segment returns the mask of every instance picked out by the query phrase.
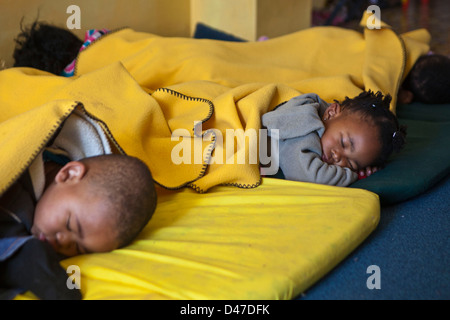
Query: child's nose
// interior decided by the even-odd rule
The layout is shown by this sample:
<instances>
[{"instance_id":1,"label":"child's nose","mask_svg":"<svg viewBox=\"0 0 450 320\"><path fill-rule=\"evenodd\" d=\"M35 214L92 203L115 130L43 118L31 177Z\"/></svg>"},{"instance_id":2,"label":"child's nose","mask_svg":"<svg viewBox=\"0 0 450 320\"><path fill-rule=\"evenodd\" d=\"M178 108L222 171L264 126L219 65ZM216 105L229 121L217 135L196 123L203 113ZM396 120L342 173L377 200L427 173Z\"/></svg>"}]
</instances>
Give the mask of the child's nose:
<instances>
[{"instance_id":1,"label":"child's nose","mask_svg":"<svg viewBox=\"0 0 450 320\"><path fill-rule=\"evenodd\" d=\"M334 149L333 151L332 149L332 157L334 161L335 162L339 162L341 157L340 152L338 150Z\"/></svg>"},{"instance_id":2,"label":"child's nose","mask_svg":"<svg viewBox=\"0 0 450 320\"><path fill-rule=\"evenodd\" d=\"M70 239L70 235L68 233L64 232L60 232L56 233L56 239L58 243L61 247L65 247L69 244L71 240Z\"/></svg>"}]
</instances>

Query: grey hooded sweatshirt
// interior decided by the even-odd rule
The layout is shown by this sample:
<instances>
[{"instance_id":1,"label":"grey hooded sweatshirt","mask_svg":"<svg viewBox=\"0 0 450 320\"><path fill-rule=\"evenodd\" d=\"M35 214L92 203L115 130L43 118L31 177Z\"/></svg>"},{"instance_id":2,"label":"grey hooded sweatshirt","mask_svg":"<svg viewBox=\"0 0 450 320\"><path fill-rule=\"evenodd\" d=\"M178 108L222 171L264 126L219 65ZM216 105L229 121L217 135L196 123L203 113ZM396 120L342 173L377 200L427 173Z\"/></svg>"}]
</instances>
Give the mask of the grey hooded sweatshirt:
<instances>
[{"instance_id":1,"label":"grey hooded sweatshirt","mask_svg":"<svg viewBox=\"0 0 450 320\"><path fill-rule=\"evenodd\" d=\"M349 185L357 180L358 175L349 169L335 165L330 165L322 161L322 155L321 138L325 130L324 124L321 119L329 104L324 101L316 94L309 93L298 96L277 107L277 108L263 115L262 120L263 126L267 128L269 136L273 129L278 129L279 139L279 150L278 155L272 155L272 159L278 160L278 164L286 179L290 180L317 183L344 187Z\"/></svg>"}]
</instances>

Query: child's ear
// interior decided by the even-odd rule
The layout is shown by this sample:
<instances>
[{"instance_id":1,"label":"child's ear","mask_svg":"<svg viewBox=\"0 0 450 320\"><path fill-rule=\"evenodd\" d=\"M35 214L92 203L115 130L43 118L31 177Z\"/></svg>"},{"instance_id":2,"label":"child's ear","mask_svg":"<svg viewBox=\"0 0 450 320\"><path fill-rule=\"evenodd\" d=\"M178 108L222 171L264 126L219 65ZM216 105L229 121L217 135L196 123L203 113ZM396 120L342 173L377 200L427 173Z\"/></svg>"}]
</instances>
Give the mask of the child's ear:
<instances>
[{"instance_id":1,"label":"child's ear","mask_svg":"<svg viewBox=\"0 0 450 320\"><path fill-rule=\"evenodd\" d=\"M331 104L330 104L328 108L326 109L324 114L323 117L323 121L326 121L333 118L341 113L341 105L336 102Z\"/></svg>"},{"instance_id":2,"label":"child's ear","mask_svg":"<svg viewBox=\"0 0 450 320\"><path fill-rule=\"evenodd\" d=\"M413 92L402 88L400 88L398 93L398 97L397 102L400 104L409 104L413 102L414 96Z\"/></svg>"},{"instance_id":3,"label":"child's ear","mask_svg":"<svg viewBox=\"0 0 450 320\"><path fill-rule=\"evenodd\" d=\"M59 183L74 182L79 182L85 175L87 171L86 165L81 162L77 161L72 161L68 163L65 166L59 170L55 177L55 182Z\"/></svg>"}]
</instances>

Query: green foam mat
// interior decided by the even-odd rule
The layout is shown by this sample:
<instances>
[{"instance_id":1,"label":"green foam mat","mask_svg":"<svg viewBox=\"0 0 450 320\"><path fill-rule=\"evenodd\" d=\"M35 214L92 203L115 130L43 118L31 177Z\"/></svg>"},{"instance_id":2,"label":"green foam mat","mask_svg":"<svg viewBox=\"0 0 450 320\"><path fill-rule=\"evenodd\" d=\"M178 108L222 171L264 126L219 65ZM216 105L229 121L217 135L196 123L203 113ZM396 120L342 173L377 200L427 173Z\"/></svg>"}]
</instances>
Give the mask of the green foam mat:
<instances>
[{"instance_id":1,"label":"green foam mat","mask_svg":"<svg viewBox=\"0 0 450 320\"><path fill-rule=\"evenodd\" d=\"M448 175L450 171L450 104L436 105L430 105L418 103L398 106L397 113L400 123L408 127L407 143L401 152L392 156L385 168L367 178L355 182L351 187L369 190L379 195L381 204L386 205L401 202L420 194L429 189L440 180Z\"/></svg>"}]
</instances>

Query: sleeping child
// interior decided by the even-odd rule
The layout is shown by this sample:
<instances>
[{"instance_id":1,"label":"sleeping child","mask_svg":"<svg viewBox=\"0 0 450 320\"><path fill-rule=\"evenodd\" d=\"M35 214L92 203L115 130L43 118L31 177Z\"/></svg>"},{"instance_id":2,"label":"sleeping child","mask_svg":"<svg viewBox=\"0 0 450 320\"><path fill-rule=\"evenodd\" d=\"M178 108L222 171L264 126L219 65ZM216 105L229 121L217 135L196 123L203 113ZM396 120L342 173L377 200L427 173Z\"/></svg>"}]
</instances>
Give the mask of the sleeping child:
<instances>
[{"instance_id":1,"label":"sleeping child","mask_svg":"<svg viewBox=\"0 0 450 320\"><path fill-rule=\"evenodd\" d=\"M80 291L67 288L67 274L59 264L60 258L95 252L107 252L128 245L149 221L155 209L156 203L156 194L152 177L148 167L141 161L134 157L115 154L102 155L85 158L78 161L70 161L60 154L44 151L42 158L41 169L45 182L42 192L38 191L35 174L28 170L0 198L0 298L9 300L18 294L29 290L42 299L81 299Z\"/></svg>"},{"instance_id":2,"label":"sleeping child","mask_svg":"<svg viewBox=\"0 0 450 320\"><path fill-rule=\"evenodd\" d=\"M316 94L306 94L295 97L262 116L262 123L268 130L269 134L278 128L278 149L272 156L285 178L289 180L301 181L340 186L347 186L356 181L359 175L370 175L379 168L383 167L390 154L394 151L399 151L405 143L406 128L399 125L397 118L389 109L391 99L390 95L383 96L381 92L365 91L353 99L347 98L342 102L327 103L319 98Z\"/></svg>"},{"instance_id":3,"label":"sleeping child","mask_svg":"<svg viewBox=\"0 0 450 320\"><path fill-rule=\"evenodd\" d=\"M398 103L408 104L415 101L431 104L442 104L450 102L450 90L447 89L450 87L450 57L442 55L429 53L431 54L423 56L418 59L400 87L398 95Z\"/></svg>"}]
</instances>

